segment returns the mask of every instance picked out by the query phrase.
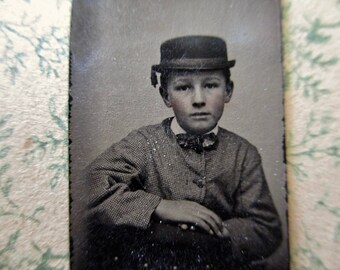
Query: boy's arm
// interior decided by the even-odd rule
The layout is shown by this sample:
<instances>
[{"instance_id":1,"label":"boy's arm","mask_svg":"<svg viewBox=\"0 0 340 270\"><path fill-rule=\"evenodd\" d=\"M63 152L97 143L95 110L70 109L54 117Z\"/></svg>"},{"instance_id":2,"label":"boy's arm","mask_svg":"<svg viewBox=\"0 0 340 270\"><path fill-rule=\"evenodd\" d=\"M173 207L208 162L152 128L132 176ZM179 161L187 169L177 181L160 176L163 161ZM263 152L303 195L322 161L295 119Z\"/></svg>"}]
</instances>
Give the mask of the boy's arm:
<instances>
[{"instance_id":1,"label":"boy's arm","mask_svg":"<svg viewBox=\"0 0 340 270\"><path fill-rule=\"evenodd\" d=\"M193 224L201 229L207 233L213 235L223 238L223 224L221 218L212 211L196 202L185 200L161 200L154 212L154 216L159 220L171 222L177 224L185 223L189 224Z\"/></svg>"},{"instance_id":2,"label":"boy's arm","mask_svg":"<svg viewBox=\"0 0 340 270\"><path fill-rule=\"evenodd\" d=\"M277 248L280 243L282 238L280 221L269 191L262 167L260 156L254 146L249 146L243 165L241 179L237 192L235 196L234 217L223 222L229 232L232 246L233 257L238 260L262 258L268 256Z\"/></svg>"},{"instance_id":3,"label":"boy's arm","mask_svg":"<svg viewBox=\"0 0 340 270\"><path fill-rule=\"evenodd\" d=\"M149 154L149 150L146 146L146 139L138 131L134 131L121 141L113 145L96 159L85 171L84 184L87 188L86 195L86 205L88 209L89 217L103 225L128 226L145 229L149 226L152 213L162 199L158 196L144 191L144 182L143 175Z\"/></svg>"}]
</instances>

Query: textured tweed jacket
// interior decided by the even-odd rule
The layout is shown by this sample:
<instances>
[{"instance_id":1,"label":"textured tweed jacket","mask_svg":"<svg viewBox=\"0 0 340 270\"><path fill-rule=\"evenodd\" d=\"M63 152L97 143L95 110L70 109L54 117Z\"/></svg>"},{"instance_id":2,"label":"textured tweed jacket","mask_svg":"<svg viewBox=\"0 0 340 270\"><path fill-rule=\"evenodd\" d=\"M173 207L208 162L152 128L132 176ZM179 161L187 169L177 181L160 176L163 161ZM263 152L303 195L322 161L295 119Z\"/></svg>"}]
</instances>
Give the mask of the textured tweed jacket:
<instances>
[{"instance_id":1,"label":"textured tweed jacket","mask_svg":"<svg viewBox=\"0 0 340 270\"><path fill-rule=\"evenodd\" d=\"M153 212L158 205L161 199L180 200L191 200L199 203L215 212L224 220L230 233L233 257L241 260L243 256L260 257L266 256L273 252L280 242L281 238L280 222L267 185L261 163L261 159L256 148L243 138L222 128L218 132L218 145L216 149L199 154L190 149L182 149L177 143L176 138L170 127L171 119L166 119L161 124L144 127L132 132L125 138L119 142L114 144L96 159L87 169L86 179L89 190L88 206L90 215L94 215L99 218L101 223L110 226L131 226L147 230Z\"/></svg>"}]
</instances>

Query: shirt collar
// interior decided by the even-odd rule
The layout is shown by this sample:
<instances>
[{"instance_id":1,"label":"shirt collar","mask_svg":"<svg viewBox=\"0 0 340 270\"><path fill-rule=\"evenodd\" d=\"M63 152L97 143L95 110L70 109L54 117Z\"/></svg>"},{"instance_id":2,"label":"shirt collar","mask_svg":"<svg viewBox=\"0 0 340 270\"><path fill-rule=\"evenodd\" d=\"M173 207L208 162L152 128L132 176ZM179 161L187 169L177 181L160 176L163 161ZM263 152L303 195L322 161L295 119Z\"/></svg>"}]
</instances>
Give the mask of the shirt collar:
<instances>
[{"instance_id":1,"label":"shirt collar","mask_svg":"<svg viewBox=\"0 0 340 270\"><path fill-rule=\"evenodd\" d=\"M186 133L188 133L179 125L177 120L175 116L171 122L170 129L171 127L172 132L176 135ZM213 134L217 135L219 127L218 126L217 124L214 129L207 133L215 133Z\"/></svg>"}]
</instances>

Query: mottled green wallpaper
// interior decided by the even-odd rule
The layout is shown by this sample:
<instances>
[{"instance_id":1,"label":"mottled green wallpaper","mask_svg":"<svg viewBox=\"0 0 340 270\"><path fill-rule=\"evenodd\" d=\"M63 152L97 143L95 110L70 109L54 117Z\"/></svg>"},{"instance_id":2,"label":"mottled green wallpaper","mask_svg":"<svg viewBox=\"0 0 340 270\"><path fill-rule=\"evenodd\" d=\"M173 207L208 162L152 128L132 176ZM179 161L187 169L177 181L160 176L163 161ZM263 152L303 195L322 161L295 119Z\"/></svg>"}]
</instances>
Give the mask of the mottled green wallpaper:
<instances>
[{"instance_id":1,"label":"mottled green wallpaper","mask_svg":"<svg viewBox=\"0 0 340 270\"><path fill-rule=\"evenodd\" d=\"M71 0L0 0L0 202L0 269L69 269L69 238L68 219L69 203L68 186L68 58ZM285 106L289 213L291 269L340 269L340 262L337 257L340 252L340 90L340 52L340 0L284 0L282 4L285 80Z\"/></svg>"},{"instance_id":2,"label":"mottled green wallpaper","mask_svg":"<svg viewBox=\"0 0 340 270\"><path fill-rule=\"evenodd\" d=\"M289 212L291 265L292 269L340 269L340 263L337 257L340 253L340 130L340 100L339 83L340 65L339 61L340 53L340 0L314 1L304 1L284 0L282 9L283 19L283 30L285 82L285 107Z\"/></svg>"},{"instance_id":3,"label":"mottled green wallpaper","mask_svg":"<svg viewBox=\"0 0 340 270\"><path fill-rule=\"evenodd\" d=\"M62 0L48 1L22 0L16 1L2 0L0 4L0 167L0 269L69 269L68 188L68 71L69 33L71 2Z\"/></svg>"}]
</instances>

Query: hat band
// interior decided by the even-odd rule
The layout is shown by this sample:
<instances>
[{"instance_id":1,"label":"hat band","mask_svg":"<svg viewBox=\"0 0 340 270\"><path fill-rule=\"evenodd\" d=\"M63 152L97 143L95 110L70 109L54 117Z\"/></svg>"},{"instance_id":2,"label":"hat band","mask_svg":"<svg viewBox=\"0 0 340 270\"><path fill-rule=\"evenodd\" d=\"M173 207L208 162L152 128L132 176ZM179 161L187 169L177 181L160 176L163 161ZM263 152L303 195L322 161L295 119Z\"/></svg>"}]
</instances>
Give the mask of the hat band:
<instances>
[{"instance_id":1,"label":"hat band","mask_svg":"<svg viewBox=\"0 0 340 270\"><path fill-rule=\"evenodd\" d=\"M196 58L192 59L188 58L184 58L166 61L167 60L163 60L160 65L156 65L152 67L157 71L165 69L217 69L229 67L233 67L235 63L235 61L233 60L229 61L225 58L220 57L222 58Z\"/></svg>"}]
</instances>

